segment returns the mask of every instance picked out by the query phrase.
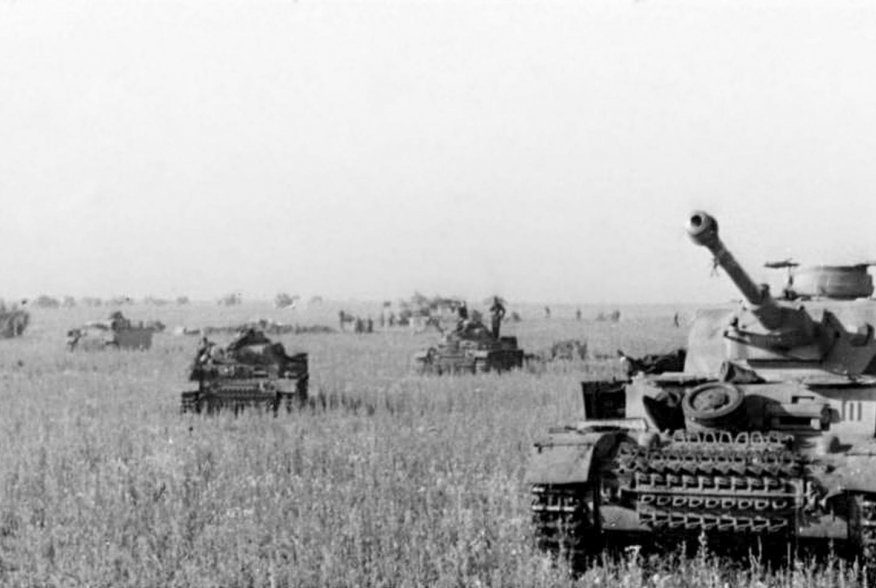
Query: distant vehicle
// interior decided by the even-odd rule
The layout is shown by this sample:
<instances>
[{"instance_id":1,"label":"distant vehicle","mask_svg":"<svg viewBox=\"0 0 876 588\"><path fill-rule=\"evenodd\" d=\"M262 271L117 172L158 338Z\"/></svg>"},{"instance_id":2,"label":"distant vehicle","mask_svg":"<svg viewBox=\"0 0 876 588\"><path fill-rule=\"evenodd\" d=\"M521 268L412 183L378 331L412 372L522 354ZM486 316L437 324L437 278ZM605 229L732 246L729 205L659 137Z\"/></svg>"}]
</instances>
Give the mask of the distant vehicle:
<instances>
[{"instance_id":1,"label":"distant vehicle","mask_svg":"<svg viewBox=\"0 0 876 588\"><path fill-rule=\"evenodd\" d=\"M88 351L110 349L146 350L151 348L153 335L156 330L155 326L148 326L141 323L134 324L119 311L114 311L107 320L90 322L80 327L72 329L67 332L67 348L71 351L79 349Z\"/></svg>"},{"instance_id":2,"label":"distant vehicle","mask_svg":"<svg viewBox=\"0 0 876 588\"><path fill-rule=\"evenodd\" d=\"M4 305L0 305L0 338L11 338L21 336L29 324L30 316L26 311L17 308L7 309Z\"/></svg>"},{"instance_id":3,"label":"distant vehicle","mask_svg":"<svg viewBox=\"0 0 876 588\"><path fill-rule=\"evenodd\" d=\"M222 306L236 306L242 304L243 298L241 293L237 292L232 292L234 293L229 293L220 298L217 303Z\"/></svg>"},{"instance_id":4,"label":"distant vehicle","mask_svg":"<svg viewBox=\"0 0 876 588\"><path fill-rule=\"evenodd\" d=\"M440 343L416 354L414 360L420 374L439 374L501 372L522 367L524 360L524 351L518 348L517 337L505 336L494 338L491 331L479 321L470 321L453 331L445 333Z\"/></svg>"},{"instance_id":5,"label":"distant vehicle","mask_svg":"<svg viewBox=\"0 0 876 588\"><path fill-rule=\"evenodd\" d=\"M280 292L282 293L278 293L274 300L274 304L275 308L281 309L286 308L295 308L301 296L295 295L290 295L284 292Z\"/></svg>"},{"instance_id":6,"label":"distant vehicle","mask_svg":"<svg viewBox=\"0 0 876 588\"><path fill-rule=\"evenodd\" d=\"M61 301L54 297L46 295L40 295L32 302L33 306L40 308L47 309L55 309L61 307Z\"/></svg>"},{"instance_id":7,"label":"distant vehicle","mask_svg":"<svg viewBox=\"0 0 876 588\"><path fill-rule=\"evenodd\" d=\"M308 397L308 357L306 353L287 354L282 343L271 341L262 331L250 328L240 332L230 344L223 348L203 337L189 373L189 380L198 384L197 390L183 392L181 396L181 412L209 413L230 410L236 413L247 407L264 407L275 412L282 408L289 410L302 405Z\"/></svg>"}]
</instances>

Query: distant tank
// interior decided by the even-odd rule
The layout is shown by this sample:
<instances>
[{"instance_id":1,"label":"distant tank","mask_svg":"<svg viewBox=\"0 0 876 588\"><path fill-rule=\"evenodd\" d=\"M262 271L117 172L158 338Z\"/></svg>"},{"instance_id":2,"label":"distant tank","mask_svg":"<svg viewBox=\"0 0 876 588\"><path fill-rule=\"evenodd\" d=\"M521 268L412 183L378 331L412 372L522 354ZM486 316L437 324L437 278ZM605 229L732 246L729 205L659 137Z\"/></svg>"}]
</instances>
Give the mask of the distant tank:
<instances>
[{"instance_id":1,"label":"distant tank","mask_svg":"<svg viewBox=\"0 0 876 588\"><path fill-rule=\"evenodd\" d=\"M135 323L124 317L120 311L114 311L107 320L90 322L81 327L75 328L68 331L66 345L70 351L79 349L86 350L118 349L135 350L146 350L151 348L153 335L156 329L152 326L147 326L142 323Z\"/></svg>"},{"instance_id":2,"label":"distant tank","mask_svg":"<svg viewBox=\"0 0 876 588\"><path fill-rule=\"evenodd\" d=\"M532 494L532 514L537 544L581 569L603 546L641 544L660 549L706 536L712 549L730 552L759 545L783 550L808 547L862 559L871 570L876 566L876 349L871 304L828 300L805 304L773 298L766 286L754 283L719 239L717 222L705 212L694 212L687 228L693 242L707 248L745 297L740 306L700 311L690 332L684 370L611 381L583 381L584 421L552 429L536 443L526 474Z\"/></svg>"},{"instance_id":3,"label":"distant tank","mask_svg":"<svg viewBox=\"0 0 876 588\"><path fill-rule=\"evenodd\" d=\"M0 338L11 338L21 336L29 324L30 318L29 314L25 311L16 308L8 309L4 305L0 305Z\"/></svg>"},{"instance_id":4,"label":"distant tank","mask_svg":"<svg viewBox=\"0 0 876 588\"><path fill-rule=\"evenodd\" d=\"M227 347L221 347L203 338L189 373L189 380L197 383L197 390L183 392L181 396L181 412L211 413L226 409L236 413L245 407L261 407L276 411L281 408L289 410L301 405L306 401L308 393L308 357L306 353L288 355L280 342L272 342L261 330L249 329L242 331Z\"/></svg>"},{"instance_id":5,"label":"distant tank","mask_svg":"<svg viewBox=\"0 0 876 588\"><path fill-rule=\"evenodd\" d=\"M524 351L518 348L517 338L512 336L501 336L497 338L479 320L461 322L456 330L444 333L438 345L417 353L414 358L418 371L423 374L438 374L500 372L522 367L524 359Z\"/></svg>"}]
</instances>

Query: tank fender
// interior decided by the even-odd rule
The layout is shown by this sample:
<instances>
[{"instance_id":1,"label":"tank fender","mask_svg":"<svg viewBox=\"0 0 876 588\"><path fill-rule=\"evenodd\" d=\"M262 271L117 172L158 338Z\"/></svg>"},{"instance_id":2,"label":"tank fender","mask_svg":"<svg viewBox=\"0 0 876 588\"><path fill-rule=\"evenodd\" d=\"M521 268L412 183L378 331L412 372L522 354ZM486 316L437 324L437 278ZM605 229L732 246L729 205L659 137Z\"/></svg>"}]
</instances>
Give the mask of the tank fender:
<instances>
[{"instance_id":1,"label":"tank fender","mask_svg":"<svg viewBox=\"0 0 876 588\"><path fill-rule=\"evenodd\" d=\"M617 444L621 433L617 431L601 432L571 432L555 433L535 443L526 478L527 484L569 484L586 483L590 479L594 465L611 453Z\"/></svg>"}]
</instances>

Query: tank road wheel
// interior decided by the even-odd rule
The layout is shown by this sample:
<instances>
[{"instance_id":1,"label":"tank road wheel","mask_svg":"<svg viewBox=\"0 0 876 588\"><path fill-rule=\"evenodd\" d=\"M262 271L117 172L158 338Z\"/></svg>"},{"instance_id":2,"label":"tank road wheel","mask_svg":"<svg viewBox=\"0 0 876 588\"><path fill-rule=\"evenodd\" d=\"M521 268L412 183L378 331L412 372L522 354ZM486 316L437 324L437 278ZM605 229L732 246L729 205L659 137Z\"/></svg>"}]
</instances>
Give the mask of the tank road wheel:
<instances>
[{"instance_id":1,"label":"tank road wheel","mask_svg":"<svg viewBox=\"0 0 876 588\"><path fill-rule=\"evenodd\" d=\"M531 507L537 547L569 563L573 571L582 572L586 567L588 556L601 550L601 539L594 512L593 492L591 487L585 484L547 485L536 484L530 488L533 496Z\"/></svg>"},{"instance_id":2,"label":"tank road wheel","mask_svg":"<svg viewBox=\"0 0 876 588\"><path fill-rule=\"evenodd\" d=\"M487 359L476 359L474 363L474 373L479 374L485 373L489 372L489 365Z\"/></svg>"}]
</instances>

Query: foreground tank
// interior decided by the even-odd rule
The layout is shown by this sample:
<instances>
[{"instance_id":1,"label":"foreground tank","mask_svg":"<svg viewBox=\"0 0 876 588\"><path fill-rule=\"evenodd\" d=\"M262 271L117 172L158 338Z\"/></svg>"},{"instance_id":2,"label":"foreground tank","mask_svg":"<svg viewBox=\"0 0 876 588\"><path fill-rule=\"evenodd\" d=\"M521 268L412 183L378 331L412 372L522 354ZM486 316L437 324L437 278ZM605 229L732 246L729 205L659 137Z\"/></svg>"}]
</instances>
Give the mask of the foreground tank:
<instances>
[{"instance_id":1,"label":"foreground tank","mask_svg":"<svg viewBox=\"0 0 876 588\"><path fill-rule=\"evenodd\" d=\"M691 216L688 231L694 242L707 248L746 298L741 307L700 312L690 334L684 370L617 381L583 382L584 421L554 429L537 442L527 470L537 544L567 559L578 569L605 545L643 544L666 546L707 535L713 549L776 547L783 553L794 547L834 550L873 566L876 556L876 343L872 324L845 325L827 304L811 311L801 304L774 300L767 288L754 283L720 241L715 220L700 211Z\"/></svg>"},{"instance_id":2,"label":"foreground tank","mask_svg":"<svg viewBox=\"0 0 876 588\"><path fill-rule=\"evenodd\" d=\"M500 372L522 367L524 359L524 351L518 348L516 337L510 336L496 337L482 324L475 321L443 335L441 342L436 346L417 353L414 358L419 374L439 374Z\"/></svg>"},{"instance_id":3,"label":"foreground tank","mask_svg":"<svg viewBox=\"0 0 876 588\"><path fill-rule=\"evenodd\" d=\"M290 410L301 405L306 401L308 393L308 358L306 353L287 354L282 344L273 342L260 330L249 329L239 334L227 347L221 347L203 338L190 371L190 381L199 383L197 390L183 392L181 398L181 408L183 412L215 412L226 409L236 412L246 407L260 407L276 411L282 408Z\"/></svg>"}]
</instances>

